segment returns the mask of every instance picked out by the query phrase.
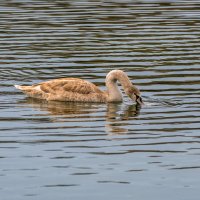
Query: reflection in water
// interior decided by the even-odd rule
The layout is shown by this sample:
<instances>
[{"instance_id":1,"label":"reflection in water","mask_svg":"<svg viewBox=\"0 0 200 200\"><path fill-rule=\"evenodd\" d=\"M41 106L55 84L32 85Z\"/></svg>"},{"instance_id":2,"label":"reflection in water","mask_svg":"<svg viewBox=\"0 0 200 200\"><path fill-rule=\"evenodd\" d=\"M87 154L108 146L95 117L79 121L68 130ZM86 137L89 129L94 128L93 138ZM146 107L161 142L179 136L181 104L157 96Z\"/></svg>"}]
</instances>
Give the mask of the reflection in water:
<instances>
[{"instance_id":1,"label":"reflection in water","mask_svg":"<svg viewBox=\"0 0 200 200\"><path fill-rule=\"evenodd\" d=\"M165 200L189 199L198 200L200 180L197 175L200 169L200 147L199 124L200 112L199 94L200 88L200 46L200 28L199 17L200 1L196 0L142 0L138 1L130 0L123 1L115 0L108 1L98 0L69 0L65 1L57 0L0 0L0 7L0 118L0 186L1 200L27 200L27 196L50 200L83 199L91 200L104 198L120 200L144 199ZM50 102L38 102L32 99L24 99L24 95L14 89L13 84L31 84L62 77L74 77L86 79L105 89L105 76L111 69L121 69L127 72L130 78L140 88L147 104L141 109L134 105L118 104L90 104Z\"/></svg>"},{"instance_id":2,"label":"reflection in water","mask_svg":"<svg viewBox=\"0 0 200 200\"><path fill-rule=\"evenodd\" d=\"M106 107L105 114L105 127L106 133L110 135L123 134L128 133L129 130L126 128L125 121L128 120L132 120L139 115L141 107L139 104L127 105L115 103L102 104L94 103L69 102L52 101L48 101L31 98L26 98L22 101L17 102L20 104L28 104L35 108L39 108L42 111L48 111L49 114L54 116L65 115L61 117L64 119L74 119L78 118L83 119L92 119L95 121L96 118L95 115L98 115L98 111L100 107ZM55 118L54 117L51 121L55 123L59 121Z\"/></svg>"},{"instance_id":3,"label":"reflection in water","mask_svg":"<svg viewBox=\"0 0 200 200\"><path fill-rule=\"evenodd\" d=\"M51 115L67 115L65 116L70 118L72 118L70 117L77 118L81 116L79 115L86 115L92 112L95 112L91 109L94 107L93 104L87 103L66 102L56 101L49 101L32 98L25 98L25 100L23 101L18 102L20 103L32 105L35 108L39 108L43 111L49 111L47 112Z\"/></svg>"},{"instance_id":4,"label":"reflection in water","mask_svg":"<svg viewBox=\"0 0 200 200\"><path fill-rule=\"evenodd\" d=\"M127 105L123 106L123 104L108 104L107 108L106 119L106 131L109 135L126 134L129 132L129 129L124 127L126 127L126 125L125 121L133 119L132 120L139 115L141 107L139 104Z\"/></svg>"}]
</instances>

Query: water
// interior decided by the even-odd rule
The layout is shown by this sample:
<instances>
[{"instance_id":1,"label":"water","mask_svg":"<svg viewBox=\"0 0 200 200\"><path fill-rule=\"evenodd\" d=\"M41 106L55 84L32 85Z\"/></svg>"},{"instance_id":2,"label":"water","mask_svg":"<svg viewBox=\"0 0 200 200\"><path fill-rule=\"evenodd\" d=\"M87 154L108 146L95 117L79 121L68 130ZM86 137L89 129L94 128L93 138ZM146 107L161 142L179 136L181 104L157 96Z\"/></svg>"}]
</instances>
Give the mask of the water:
<instances>
[{"instance_id":1,"label":"water","mask_svg":"<svg viewBox=\"0 0 200 200\"><path fill-rule=\"evenodd\" d=\"M187 200L199 200L200 147L199 120L200 105L199 101L200 93L200 60L200 37L200 2L193 0L136 1L132 0L122 1L115 0L109 1L81 0L74 1L22 0L1 0L0 5L0 108L0 192L2 200L45 199L53 200L76 199L120 199ZM146 105L140 108L125 98L125 102L121 104L102 104L45 102L27 98L13 87L13 84L31 84L60 77L78 77L88 80L105 89L104 80L107 73L113 69L121 69L127 72L132 81L140 88Z\"/></svg>"}]
</instances>

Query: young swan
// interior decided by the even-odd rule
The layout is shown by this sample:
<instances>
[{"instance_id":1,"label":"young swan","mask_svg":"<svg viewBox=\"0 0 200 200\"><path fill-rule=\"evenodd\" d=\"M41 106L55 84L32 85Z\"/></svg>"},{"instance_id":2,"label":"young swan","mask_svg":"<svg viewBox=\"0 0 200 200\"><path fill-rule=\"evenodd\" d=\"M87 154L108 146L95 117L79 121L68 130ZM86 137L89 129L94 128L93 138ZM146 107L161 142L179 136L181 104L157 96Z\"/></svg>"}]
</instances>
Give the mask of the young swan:
<instances>
[{"instance_id":1,"label":"young swan","mask_svg":"<svg viewBox=\"0 0 200 200\"><path fill-rule=\"evenodd\" d=\"M121 92L118 87L117 82L118 81L120 82L126 94L134 101L140 104L143 104L139 89L131 83L127 75L121 70L112 70L107 74L106 79L106 83L107 91L100 90L97 86L92 83L88 81L76 78L64 78L56 79L44 82L30 86L23 86L15 85L15 87L30 97L41 99L44 99L48 101L54 100L55 101L90 102L122 102L123 98Z\"/></svg>"}]
</instances>

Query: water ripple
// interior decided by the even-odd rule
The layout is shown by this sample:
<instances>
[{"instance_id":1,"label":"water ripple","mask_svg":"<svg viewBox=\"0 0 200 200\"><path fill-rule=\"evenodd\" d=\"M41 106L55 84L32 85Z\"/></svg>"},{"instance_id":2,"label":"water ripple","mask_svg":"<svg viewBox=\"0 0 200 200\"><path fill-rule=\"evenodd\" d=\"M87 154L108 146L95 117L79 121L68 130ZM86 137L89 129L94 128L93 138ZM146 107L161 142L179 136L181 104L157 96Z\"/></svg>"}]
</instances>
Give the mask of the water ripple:
<instances>
[{"instance_id":1,"label":"water ripple","mask_svg":"<svg viewBox=\"0 0 200 200\"><path fill-rule=\"evenodd\" d=\"M110 199L132 199L133 195L137 199L160 199L160 195L165 199L197 199L199 191L199 180L196 175L200 165L198 158L200 141L199 132L199 88L199 70L200 60L199 35L200 31L199 14L200 2L195 0L187 1L183 0L169 1L129 1L105 1L79 0L75 1L19 0L6 1L2 0L0 4L0 107L1 111L0 122L0 147L1 151L0 186L2 199L23 199L34 196L44 199L66 198L66 189L69 199L103 199L106 195ZM105 76L111 69L121 69L127 72L130 78L141 90L145 105L141 108L134 104L126 97L123 104L95 104L48 102L27 98L13 87L14 84L30 84L61 77L76 77L88 80L105 89Z\"/></svg>"}]
</instances>

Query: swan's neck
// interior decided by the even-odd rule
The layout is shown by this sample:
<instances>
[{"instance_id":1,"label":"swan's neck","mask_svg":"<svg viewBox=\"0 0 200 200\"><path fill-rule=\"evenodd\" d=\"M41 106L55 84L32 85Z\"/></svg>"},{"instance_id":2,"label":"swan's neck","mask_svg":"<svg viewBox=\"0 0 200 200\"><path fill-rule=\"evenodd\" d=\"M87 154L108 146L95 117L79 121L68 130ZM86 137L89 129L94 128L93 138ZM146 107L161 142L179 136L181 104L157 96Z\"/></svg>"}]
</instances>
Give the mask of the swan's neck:
<instances>
[{"instance_id":1,"label":"swan's neck","mask_svg":"<svg viewBox=\"0 0 200 200\"><path fill-rule=\"evenodd\" d=\"M119 70L112 70L111 73L110 71L106 77L106 84L108 95L108 102L121 102L123 100L122 95L122 94L119 88L118 89L117 81L119 81L123 87L124 90L126 94L128 94L131 87L133 87L133 86L128 77L123 71Z\"/></svg>"},{"instance_id":2,"label":"swan's neck","mask_svg":"<svg viewBox=\"0 0 200 200\"><path fill-rule=\"evenodd\" d=\"M122 94L119 88L118 89L117 81L110 81L112 80L106 82L108 97L108 102L121 102L123 100L122 95Z\"/></svg>"}]
</instances>

